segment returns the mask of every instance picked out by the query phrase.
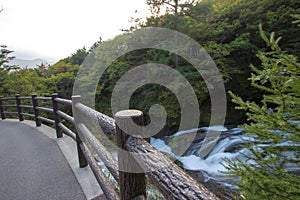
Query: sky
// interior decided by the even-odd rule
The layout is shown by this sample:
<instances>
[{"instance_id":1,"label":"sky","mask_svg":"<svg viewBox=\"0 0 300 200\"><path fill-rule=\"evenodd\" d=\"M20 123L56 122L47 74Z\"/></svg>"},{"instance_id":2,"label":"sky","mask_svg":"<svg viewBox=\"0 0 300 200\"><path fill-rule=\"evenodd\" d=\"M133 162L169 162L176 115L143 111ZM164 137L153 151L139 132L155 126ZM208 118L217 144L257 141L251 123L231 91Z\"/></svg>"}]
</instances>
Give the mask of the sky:
<instances>
[{"instance_id":1,"label":"sky","mask_svg":"<svg viewBox=\"0 0 300 200\"><path fill-rule=\"evenodd\" d=\"M78 49L84 47L88 48L101 37L105 40L110 39L117 35L122 33L119 29L125 29L130 27L129 17L144 17L150 15L146 4L146 0L0 0L0 6L3 10L0 14L0 45L7 45L8 49L14 51L15 58L28 59L41 58L53 62L57 61L70 55ZM136 9L139 12L135 13Z\"/></svg>"}]
</instances>

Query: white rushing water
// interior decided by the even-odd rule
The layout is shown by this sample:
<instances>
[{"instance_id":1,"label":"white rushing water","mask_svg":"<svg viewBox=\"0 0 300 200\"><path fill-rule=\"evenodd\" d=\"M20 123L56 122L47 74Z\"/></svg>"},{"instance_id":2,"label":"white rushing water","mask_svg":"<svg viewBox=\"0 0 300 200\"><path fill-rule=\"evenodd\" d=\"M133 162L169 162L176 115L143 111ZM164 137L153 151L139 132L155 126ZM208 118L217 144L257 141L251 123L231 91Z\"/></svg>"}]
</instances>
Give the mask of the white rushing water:
<instances>
[{"instance_id":1,"label":"white rushing water","mask_svg":"<svg viewBox=\"0 0 300 200\"><path fill-rule=\"evenodd\" d=\"M182 164L185 169L192 170L203 170L209 173L219 173L226 170L222 163L223 159L226 158L231 159L236 158L241 156L240 152L230 153L232 152L224 152L226 149L226 147L242 142L240 138L236 137L234 138L227 138L219 142L209 154L205 159L191 153L190 155L178 156L174 155L170 146L167 145L164 140L160 139L152 138L150 139L150 143L158 150L162 152L167 153L178 159ZM191 130L178 132L180 133L173 136L177 136L195 131L197 129L193 129ZM228 129L224 127L219 126L218 129L212 129L215 130L222 130L227 131Z\"/></svg>"},{"instance_id":2,"label":"white rushing water","mask_svg":"<svg viewBox=\"0 0 300 200\"><path fill-rule=\"evenodd\" d=\"M210 127L205 127L183 131L178 132L171 137L176 137L195 132L200 131L204 132L211 131L219 131L224 132L227 136L219 141L207 157L203 158L199 157L197 153L201 147L202 141L192 144L189 150L183 155L174 155L170 146L169 147L163 139L150 138L150 142L154 147L160 151L171 155L181 162L184 168L190 170L202 170L208 173L213 174L221 174L221 172L227 170L222 163L223 163L224 158L231 159L237 158L242 159L241 153L246 153L246 149L241 149L238 151L233 151L234 148L243 142L239 135L243 135L243 130L237 128L229 129L223 126L214 126ZM248 135L244 140L249 140L254 139Z\"/></svg>"},{"instance_id":3,"label":"white rushing water","mask_svg":"<svg viewBox=\"0 0 300 200\"><path fill-rule=\"evenodd\" d=\"M252 162L254 165L254 161L245 160L247 159L242 155L252 155L247 149L241 147L241 143L242 144L248 141L255 141L255 137L248 135L244 135L245 132L239 128L235 128L229 129L223 126L213 126L211 127L207 127L197 128L189 130L181 131L171 136L161 139L151 138L150 143L157 149L162 152L169 154L174 158L181 162L183 167L188 170L200 171L204 171L208 174L212 175L212 177L217 176L224 176L221 171L226 171L226 167L224 165L224 158L231 160L238 158L239 160L247 162ZM182 155L176 155L173 153L174 151L166 142L169 138L181 137L180 139L185 139L181 136L189 135L187 134L194 134L195 140L191 142L191 144L187 151ZM214 147L209 153L206 157L202 158L199 155L200 150L204 140L205 134L210 133L207 131L218 131L222 133L218 141ZM296 146L300 145L300 144L294 144L287 141L281 141L283 142L277 145L288 146ZM284 152L285 156L292 158L296 156L294 152ZM282 134L282 131L278 130L270 130L270 132L277 134ZM258 149L266 145L270 145L267 143L262 144L257 144ZM290 122L300 125L300 120L294 120ZM295 168L295 166L287 164L286 168Z\"/></svg>"},{"instance_id":4,"label":"white rushing water","mask_svg":"<svg viewBox=\"0 0 300 200\"><path fill-rule=\"evenodd\" d=\"M150 140L150 144L156 148L158 150L162 152L169 153L167 154L172 154L172 152L171 147L170 147L167 145L166 145L165 141L164 141L160 139L152 138L151 136Z\"/></svg>"}]
</instances>

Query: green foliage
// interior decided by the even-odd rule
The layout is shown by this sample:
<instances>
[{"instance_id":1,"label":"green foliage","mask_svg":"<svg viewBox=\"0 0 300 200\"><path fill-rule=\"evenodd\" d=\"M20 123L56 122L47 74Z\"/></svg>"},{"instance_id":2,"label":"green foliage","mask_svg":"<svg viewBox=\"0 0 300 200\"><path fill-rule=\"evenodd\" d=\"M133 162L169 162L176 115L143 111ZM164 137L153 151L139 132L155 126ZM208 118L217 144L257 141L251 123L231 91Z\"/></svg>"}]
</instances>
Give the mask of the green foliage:
<instances>
[{"instance_id":1,"label":"green foliage","mask_svg":"<svg viewBox=\"0 0 300 200\"><path fill-rule=\"evenodd\" d=\"M290 172L285 168L289 164L293 164L300 167L300 127L295 120L300 120L300 64L295 56L289 54L281 50L278 44L281 38L275 39L275 34L271 33L269 39L260 27L260 34L270 49L270 51L258 53L258 57L262 63L262 69L258 69L252 66L253 72L250 79L253 86L264 91L265 94L259 104L251 101L245 101L232 93L233 101L238 105L237 109L246 110L249 123L242 126L242 128L255 137L256 142L251 142L245 146L251 151L251 155L245 155L251 162L243 162L239 160L227 162L230 175L241 178L238 184L243 199L299 199L300 193L300 176Z\"/></svg>"},{"instance_id":2,"label":"green foliage","mask_svg":"<svg viewBox=\"0 0 300 200\"><path fill-rule=\"evenodd\" d=\"M281 40L281 46L289 52L299 57L300 53L298 46L300 45L300 40L298 36L300 32L296 24L290 24L295 20L292 16L300 13L300 3L296 0L280 0L276 1L268 0L202 0L190 5L188 9L180 11L176 16L171 13L158 16L153 16L147 19L145 26L164 27L177 30L188 35L197 41L204 47L214 60L217 66L222 73L224 80L226 81L225 86L227 90L231 90L242 97L257 101L261 95L261 91L254 89L250 90L251 86L247 80L251 74L250 63L259 65L260 61L256 56L259 50L263 50L265 47L260 38L257 28L258 24L262 23L266 31L270 30L275 31L280 35L286 36ZM241 85L240 89L236 89L236 85Z\"/></svg>"},{"instance_id":3,"label":"green foliage","mask_svg":"<svg viewBox=\"0 0 300 200\"><path fill-rule=\"evenodd\" d=\"M174 13L176 16L178 12L188 8L191 7L195 0L146 0L147 5L148 4L153 15L158 16L161 14L170 13Z\"/></svg>"},{"instance_id":4,"label":"green foliage","mask_svg":"<svg viewBox=\"0 0 300 200\"><path fill-rule=\"evenodd\" d=\"M127 34L125 34L115 38L114 40L104 42L98 47L94 53L98 60L102 60L101 66L102 65L111 63L100 79L96 92L96 109L108 115L112 115L110 108L110 101L113 90L118 80L128 71L135 67L143 64L158 63L167 65L175 68L188 80L195 89L199 102L203 102L207 98L208 94L206 86L201 77L197 72L197 70L183 59L179 58L178 66L175 66L175 56L166 51L154 49L145 49L129 52L112 62L111 57L117 51L124 51L127 45L129 38ZM164 87L159 86L155 84L150 84L138 89L133 95L130 101L130 107L133 108L142 110L147 115L150 107L155 104L161 104L166 108L168 115L167 126L165 132L168 132L179 124L180 118L180 107L176 98L169 90ZM84 88L89 88L93 75L89 72L81 74L87 74L86 79L84 75L80 77L82 82L81 86ZM190 95L181 95L186 97L188 102ZM100 66L97 63L93 66ZM178 88L180 88L180 84L178 84ZM120 48L121 45L124 49ZM146 40L148 38L142 38ZM182 91L183 94L186 91Z\"/></svg>"},{"instance_id":5,"label":"green foliage","mask_svg":"<svg viewBox=\"0 0 300 200\"><path fill-rule=\"evenodd\" d=\"M10 61L14 59L14 57L9 55L10 54L14 51L12 51L7 49L7 46L3 45L0 45L0 94L3 94L3 85L8 74L11 71L19 69L17 66L13 66L8 64L9 62Z\"/></svg>"},{"instance_id":6,"label":"green foliage","mask_svg":"<svg viewBox=\"0 0 300 200\"><path fill-rule=\"evenodd\" d=\"M148 4L154 13L142 26L164 27L177 30L190 36L202 45L214 60L223 77L225 84L226 90L231 90L236 94L245 99L258 101L264 93L258 89L251 89L251 85L247 80L251 75L250 62L257 66L262 62L254 55L265 49L257 30L258 23L262 22L266 30L275 30L280 36L284 36L280 42L281 46L289 52L299 57L300 32L297 24L287 23L298 20L300 3L296 0L279 0L275 1L269 0L203 0L199 1L187 0L147 0ZM70 98L75 78L80 65L87 56L101 60L106 64L112 62L111 57L116 51L121 52L126 50L126 46L118 45L130 38L130 34L124 34L116 37L113 41L104 41L100 38L89 50L83 47L68 57L51 66L41 66L33 71L29 70L19 70L23 72L9 73L0 67L0 93L5 96L19 92L28 93L49 94L57 91L60 97ZM96 108L103 113L111 115L110 101L113 88L122 75L135 66L148 63L159 63L173 67L187 79L193 87L200 105L209 105L210 100L206 85L192 65L180 57L168 52L154 49L144 49L138 51L130 52L114 61L104 73L96 90ZM180 119L180 112L177 100L167 89L156 85L141 87L138 93L135 93L130 105L147 113L149 107L157 102L167 107L169 119L166 128L174 131ZM86 70L86 77L81 77L85 86L93 88L90 79L97 76ZM203 119L202 123L209 123L209 107L202 114ZM35 84L24 79L32 76L37 78ZM3 52L6 58L5 66L10 59L8 54ZM238 123L241 121L226 121L226 123ZM26 84L31 84L29 87L21 84L21 80ZM101 63L97 63L92 67L96 67ZM15 87L12 83L20 84ZM165 9L166 12L157 12ZM3 85L5 79L5 87Z\"/></svg>"},{"instance_id":7,"label":"green foliage","mask_svg":"<svg viewBox=\"0 0 300 200\"><path fill-rule=\"evenodd\" d=\"M67 63L69 63L73 65L81 65L84 60L88 54L90 52L84 47L81 49L79 49L69 57L68 57L63 60ZM96 43L95 43L94 46L98 44Z\"/></svg>"},{"instance_id":8,"label":"green foliage","mask_svg":"<svg viewBox=\"0 0 300 200\"><path fill-rule=\"evenodd\" d=\"M2 65L0 69L0 73L1 77L0 82L1 87L0 92L1 96L9 96L17 94L24 95L38 94L39 95L47 95L51 94L55 92L59 94L60 97L67 98L71 98L73 86L77 72L80 66L76 64L72 64L72 62L77 63L81 62L85 55L86 49L80 49L71 56L65 59L59 61L52 66L48 67L42 64L35 69L18 69L5 64L14 58L7 55L12 52L7 50L1 50L3 59L1 57Z\"/></svg>"},{"instance_id":9,"label":"green foliage","mask_svg":"<svg viewBox=\"0 0 300 200\"><path fill-rule=\"evenodd\" d=\"M267 0L262 1L250 0L203 0L185 5L184 9L179 8L176 15L174 11L175 1L158 1L148 1L148 5L156 7L156 11L165 6L170 6L169 11L165 13L155 14L147 19L141 26L163 27L177 30L190 36L202 45L208 52L214 60L222 75L225 83L226 91L231 90L240 96L257 102L264 93L258 89L253 89L247 80L251 75L250 62L258 66L261 62L256 56L259 50L263 50L265 47L259 38L259 34L257 28L259 22L263 22L267 30L273 29L277 31L279 29L271 24L282 28L279 35L291 35L291 38L281 40L284 48L298 55L297 48L289 48L292 46L300 43L298 36L300 33L295 24L281 23L283 22L295 20L289 15L298 12L299 2L292 0L285 1L281 0L276 2ZM149 63L158 63L167 65L173 67L183 75L190 83L193 87L198 99L200 105L204 105L209 99L209 95L207 91L207 87L193 67L183 59L171 53L154 49L147 49L128 53L114 61L104 73L100 80L96 93L96 109L106 114L111 115L110 104L111 94L114 87L119 78L132 68L139 65ZM135 92L131 100L131 107L143 110L146 114L149 108L154 104L158 103L164 105L167 110L170 121L167 121L167 131L176 130L176 126L180 119L180 110L177 100L169 91L162 87L155 85L148 85ZM115 38L113 41L106 41L101 43L100 47L94 53L100 60L104 60L104 64L111 62L110 57L115 54L115 50L121 51L126 50L115 46L123 42L128 40L129 35L125 34ZM201 123L207 123L210 117L204 116L208 113L203 113L202 117L206 120ZM178 1L178 6L183 5L187 1ZM240 121L228 122L238 124ZM86 85L90 84L87 78Z\"/></svg>"},{"instance_id":10,"label":"green foliage","mask_svg":"<svg viewBox=\"0 0 300 200\"><path fill-rule=\"evenodd\" d=\"M60 97L67 98L71 98L72 94L73 86L77 72L79 68L79 66L71 63L66 63L63 59L52 66L50 66L48 70L46 75L47 77L47 86L49 90L49 91L58 93Z\"/></svg>"},{"instance_id":11,"label":"green foliage","mask_svg":"<svg viewBox=\"0 0 300 200\"><path fill-rule=\"evenodd\" d=\"M12 51L7 49L7 46L3 45L0 45L0 70L3 71L9 72L9 71L18 69L18 67L16 66L8 65L9 61L13 60L16 57L12 56L10 56L8 55L14 52Z\"/></svg>"},{"instance_id":12,"label":"green foliage","mask_svg":"<svg viewBox=\"0 0 300 200\"><path fill-rule=\"evenodd\" d=\"M3 91L2 95L5 94L5 96L14 96L15 94L19 94L24 96L28 95L35 94L41 95L42 91L46 91L47 90L46 86L45 81L43 78L38 75L36 70L28 69L24 69L22 70L14 71L7 75L3 83L2 87Z\"/></svg>"}]
</instances>

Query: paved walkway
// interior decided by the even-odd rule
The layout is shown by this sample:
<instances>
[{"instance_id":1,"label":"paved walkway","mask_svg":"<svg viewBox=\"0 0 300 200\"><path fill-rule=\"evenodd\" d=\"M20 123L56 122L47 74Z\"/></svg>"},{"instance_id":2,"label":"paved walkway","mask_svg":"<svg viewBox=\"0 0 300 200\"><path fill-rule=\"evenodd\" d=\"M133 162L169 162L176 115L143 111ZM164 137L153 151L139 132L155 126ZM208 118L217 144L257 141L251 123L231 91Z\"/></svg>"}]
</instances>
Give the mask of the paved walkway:
<instances>
[{"instance_id":1,"label":"paved walkway","mask_svg":"<svg viewBox=\"0 0 300 200\"><path fill-rule=\"evenodd\" d=\"M30 127L22 123L5 120L1 120L0 123L0 200L44 200L48 199L55 200L62 200L67 199L77 200L86 199L82 189L56 142L42 134L36 129Z\"/></svg>"}]
</instances>

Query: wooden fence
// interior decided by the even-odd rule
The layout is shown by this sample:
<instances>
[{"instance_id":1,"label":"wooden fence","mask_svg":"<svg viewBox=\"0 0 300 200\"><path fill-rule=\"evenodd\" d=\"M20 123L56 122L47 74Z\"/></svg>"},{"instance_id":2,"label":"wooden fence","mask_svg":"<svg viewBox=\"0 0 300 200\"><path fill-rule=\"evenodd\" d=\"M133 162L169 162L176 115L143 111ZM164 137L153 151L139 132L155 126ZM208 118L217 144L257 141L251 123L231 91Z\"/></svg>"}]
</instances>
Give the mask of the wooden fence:
<instances>
[{"instance_id":1,"label":"wooden fence","mask_svg":"<svg viewBox=\"0 0 300 200\"><path fill-rule=\"evenodd\" d=\"M80 96L73 96L71 100L59 98L56 93L48 97L39 97L36 95L25 97L18 95L14 97L0 98L0 114L3 121L8 116L18 116L19 121L24 121L24 117L28 117L35 120L36 126L40 126L44 123L54 125L56 132L57 138L61 138L64 134L72 138L77 144L77 149L79 161L79 167L83 168L89 165L104 193L106 199L110 200L119 199L123 200L136 199L146 199L146 181L148 180L159 189L166 199L201 199L206 200L218 198L206 188L202 184L198 183L187 174L164 155L157 150L141 137L137 136L133 136L123 131L119 126L124 127L132 120L142 125L143 119L143 112L136 110L131 110L121 111L116 114L114 119L96 111L80 102ZM116 134L118 148L119 146L118 160L115 160L111 154L91 132L87 126L83 122L79 121L75 123L74 117L58 109L63 105L72 107L72 113L83 115L91 120L96 121L101 126L104 133L111 133ZM96 161L91 152L95 152L105 165L111 174L119 185L119 190L115 188ZM125 170L128 165L132 165L132 160L146 173L132 173ZM62 123L62 119L67 121L76 126L77 131L74 132ZM48 108L39 106L40 101L48 101L52 107ZM40 111L54 114L52 119L41 116ZM23 100L32 101L31 105L22 105ZM23 111L31 110L33 114ZM83 141L90 143L88 147ZM131 130L127 125L126 131Z\"/></svg>"}]
</instances>

